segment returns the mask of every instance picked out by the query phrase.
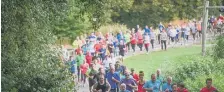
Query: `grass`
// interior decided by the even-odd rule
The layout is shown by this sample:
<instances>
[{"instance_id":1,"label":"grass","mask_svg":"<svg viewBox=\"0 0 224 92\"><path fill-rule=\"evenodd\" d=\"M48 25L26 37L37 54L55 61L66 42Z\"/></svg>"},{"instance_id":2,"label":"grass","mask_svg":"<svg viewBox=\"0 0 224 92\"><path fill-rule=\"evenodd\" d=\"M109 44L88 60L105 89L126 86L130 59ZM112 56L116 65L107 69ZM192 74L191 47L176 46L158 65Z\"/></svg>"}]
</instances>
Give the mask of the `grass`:
<instances>
[{"instance_id":1,"label":"grass","mask_svg":"<svg viewBox=\"0 0 224 92\"><path fill-rule=\"evenodd\" d=\"M200 54L201 48L202 47L194 46L192 47L186 47L174 48L170 48L166 51L161 51L153 52L147 55L148 54L143 54L131 57L128 58L124 60L124 64L129 68L134 68L137 73L141 70L143 70L145 74L145 77L148 79L152 73L156 73L157 68L158 69L161 69L162 73L174 68L179 65L185 62L184 60L185 60L189 57L187 56L196 55Z\"/></svg>"}]
</instances>

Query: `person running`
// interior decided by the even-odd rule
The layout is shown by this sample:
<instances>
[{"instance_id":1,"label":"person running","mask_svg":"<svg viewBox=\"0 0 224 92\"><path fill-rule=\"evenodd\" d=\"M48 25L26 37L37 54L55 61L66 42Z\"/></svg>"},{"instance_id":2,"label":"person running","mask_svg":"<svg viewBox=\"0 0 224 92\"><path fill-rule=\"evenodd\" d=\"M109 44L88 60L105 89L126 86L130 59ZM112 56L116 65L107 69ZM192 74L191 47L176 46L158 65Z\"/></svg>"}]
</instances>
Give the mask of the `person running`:
<instances>
[{"instance_id":1,"label":"person running","mask_svg":"<svg viewBox=\"0 0 224 92\"><path fill-rule=\"evenodd\" d=\"M133 52L135 52L135 47L137 42L136 35L134 31L132 31L131 36L131 43L130 41Z\"/></svg>"},{"instance_id":2,"label":"person running","mask_svg":"<svg viewBox=\"0 0 224 92\"><path fill-rule=\"evenodd\" d=\"M136 82L139 81L139 75L138 74L134 72L134 68L131 68L131 74Z\"/></svg>"},{"instance_id":3,"label":"person running","mask_svg":"<svg viewBox=\"0 0 224 92\"><path fill-rule=\"evenodd\" d=\"M167 40L167 34L164 29L163 32L161 34L161 45L162 51L164 46L166 51L167 48L167 42L166 44Z\"/></svg>"},{"instance_id":4,"label":"person running","mask_svg":"<svg viewBox=\"0 0 224 92\"><path fill-rule=\"evenodd\" d=\"M92 91L92 87L97 81L97 75L96 77L97 73L97 70L94 69L96 69L94 64L91 64L90 67L90 71L88 75L89 89L90 92L92 92L91 89Z\"/></svg>"},{"instance_id":5,"label":"person running","mask_svg":"<svg viewBox=\"0 0 224 92\"><path fill-rule=\"evenodd\" d=\"M172 92L178 92L178 87L176 83L172 84Z\"/></svg>"},{"instance_id":6,"label":"person running","mask_svg":"<svg viewBox=\"0 0 224 92\"><path fill-rule=\"evenodd\" d=\"M206 87L204 87L199 91L202 92L218 92L218 90L214 87L212 85L212 79L211 78L207 78L206 81Z\"/></svg>"},{"instance_id":7,"label":"person running","mask_svg":"<svg viewBox=\"0 0 224 92\"><path fill-rule=\"evenodd\" d=\"M148 33L146 34L150 35L150 31L152 31L148 28L147 24L144 29L144 34Z\"/></svg>"},{"instance_id":8,"label":"person running","mask_svg":"<svg viewBox=\"0 0 224 92\"><path fill-rule=\"evenodd\" d=\"M147 32L146 34L145 32L144 39L144 46L146 50L146 51L148 55L150 42L150 37Z\"/></svg>"},{"instance_id":9,"label":"person running","mask_svg":"<svg viewBox=\"0 0 224 92\"><path fill-rule=\"evenodd\" d=\"M120 81L120 77L116 72L115 74L115 70L114 67L111 67L110 69L110 73L109 71L106 75L107 80L109 83L111 87L111 88L110 92L117 92L118 91L117 87L118 89L118 84Z\"/></svg>"},{"instance_id":10,"label":"person running","mask_svg":"<svg viewBox=\"0 0 224 92\"><path fill-rule=\"evenodd\" d=\"M89 67L92 62L92 58L93 58L90 52L87 52L85 57L86 61L89 65Z\"/></svg>"},{"instance_id":11,"label":"person running","mask_svg":"<svg viewBox=\"0 0 224 92\"><path fill-rule=\"evenodd\" d=\"M154 48L154 42L156 38L156 35L152 27L150 27L150 40L151 38L150 42L152 47L153 50Z\"/></svg>"},{"instance_id":12,"label":"person running","mask_svg":"<svg viewBox=\"0 0 224 92\"><path fill-rule=\"evenodd\" d=\"M132 78L130 78L130 73L128 72L125 73L125 78L121 80L121 83L123 83L127 85L127 90L130 90L128 91L132 92L137 89L137 86L134 79Z\"/></svg>"},{"instance_id":13,"label":"person running","mask_svg":"<svg viewBox=\"0 0 224 92\"><path fill-rule=\"evenodd\" d=\"M126 45L126 47L129 49L126 51L130 51L130 41L131 35L129 31L128 30L125 34L124 32L124 37Z\"/></svg>"},{"instance_id":14,"label":"person running","mask_svg":"<svg viewBox=\"0 0 224 92\"><path fill-rule=\"evenodd\" d=\"M186 26L185 34L185 38L188 43L190 32L190 26L188 26L190 25Z\"/></svg>"},{"instance_id":15,"label":"person running","mask_svg":"<svg viewBox=\"0 0 224 92\"><path fill-rule=\"evenodd\" d=\"M76 55L77 68L77 71L78 75L77 73L78 78L79 83L80 81L80 66L84 63L85 57L82 53L82 50L77 57Z\"/></svg>"},{"instance_id":16,"label":"person running","mask_svg":"<svg viewBox=\"0 0 224 92\"><path fill-rule=\"evenodd\" d=\"M173 46L174 46L176 42L174 41L176 41L175 38L177 33L176 29L172 26L170 30L170 34L172 45Z\"/></svg>"},{"instance_id":17,"label":"person running","mask_svg":"<svg viewBox=\"0 0 224 92\"><path fill-rule=\"evenodd\" d=\"M167 77L167 83L163 84L162 87L162 91L165 92L172 92L172 83L171 85L172 81L172 77L168 76L170 77Z\"/></svg>"},{"instance_id":18,"label":"person running","mask_svg":"<svg viewBox=\"0 0 224 92\"><path fill-rule=\"evenodd\" d=\"M185 88L185 86L182 82L181 84L180 82L179 87L177 91L178 92L188 92L187 88Z\"/></svg>"},{"instance_id":19,"label":"person running","mask_svg":"<svg viewBox=\"0 0 224 92\"><path fill-rule=\"evenodd\" d=\"M103 45L101 49L99 51L99 55L101 60L104 61L106 57L106 45Z\"/></svg>"},{"instance_id":20,"label":"person running","mask_svg":"<svg viewBox=\"0 0 224 92\"><path fill-rule=\"evenodd\" d=\"M149 92L159 92L160 84L161 83L157 80L156 79L156 75L154 74L151 75L151 80L147 81L143 86L144 89Z\"/></svg>"},{"instance_id":21,"label":"person running","mask_svg":"<svg viewBox=\"0 0 224 92\"><path fill-rule=\"evenodd\" d=\"M143 43L143 36L142 35L144 34L142 34L140 29L139 29L136 34L137 34L137 40L138 38L137 44L140 49L140 51L142 51Z\"/></svg>"},{"instance_id":22,"label":"person running","mask_svg":"<svg viewBox=\"0 0 224 92\"><path fill-rule=\"evenodd\" d=\"M119 54L121 57L122 63L123 61L123 59L125 51L125 46L124 41L121 41L119 45L118 44L119 50Z\"/></svg>"},{"instance_id":23,"label":"person running","mask_svg":"<svg viewBox=\"0 0 224 92\"><path fill-rule=\"evenodd\" d=\"M130 92L132 91L126 90L126 86L123 82L120 86L120 91L118 92Z\"/></svg>"},{"instance_id":24,"label":"person running","mask_svg":"<svg viewBox=\"0 0 224 92\"><path fill-rule=\"evenodd\" d=\"M81 81L83 82L82 86L84 87L84 86L86 82L86 74L89 68L89 67L88 63L84 62L86 63L82 64L80 68L81 72Z\"/></svg>"},{"instance_id":25,"label":"person running","mask_svg":"<svg viewBox=\"0 0 224 92\"><path fill-rule=\"evenodd\" d=\"M96 83L93 85L93 89L92 92L110 92L111 86L110 85L105 79L104 75L100 75L100 80Z\"/></svg>"},{"instance_id":26,"label":"person running","mask_svg":"<svg viewBox=\"0 0 224 92\"><path fill-rule=\"evenodd\" d=\"M139 73L139 81L137 81L138 89L138 91L136 92L146 92L146 91L143 87L143 86L145 83L144 77L144 73L145 72L141 71Z\"/></svg>"},{"instance_id":27,"label":"person running","mask_svg":"<svg viewBox=\"0 0 224 92\"><path fill-rule=\"evenodd\" d=\"M160 38L161 34L159 34L162 33L165 27L164 26L160 21L159 27L158 25L159 29L160 32L159 31L158 37L159 45L161 40L161 38L160 40L161 36Z\"/></svg>"},{"instance_id":28,"label":"person running","mask_svg":"<svg viewBox=\"0 0 224 92\"><path fill-rule=\"evenodd\" d=\"M191 27L191 29L194 42L195 40L197 31L196 28L195 24L194 23Z\"/></svg>"}]
</instances>

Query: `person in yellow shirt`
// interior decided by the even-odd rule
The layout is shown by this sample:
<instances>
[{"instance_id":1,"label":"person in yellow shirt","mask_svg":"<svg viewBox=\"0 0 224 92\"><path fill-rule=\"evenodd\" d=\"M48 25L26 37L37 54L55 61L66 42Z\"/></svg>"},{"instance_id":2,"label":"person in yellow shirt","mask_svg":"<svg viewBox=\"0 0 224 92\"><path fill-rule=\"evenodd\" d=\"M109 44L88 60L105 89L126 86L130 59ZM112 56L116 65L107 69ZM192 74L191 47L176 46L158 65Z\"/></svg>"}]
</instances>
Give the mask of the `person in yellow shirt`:
<instances>
[{"instance_id":1,"label":"person in yellow shirt","mask_svg":"<svg viewBox=\"0 0 224 92\"><path fill-rule=\"evenodd\" d=\"M82 46L82 39L81 41L78 35L76 39L77 40L74 40L72 44L73 46L73 48L77 49L77 48Z\"/></svg>"}]
</instances>

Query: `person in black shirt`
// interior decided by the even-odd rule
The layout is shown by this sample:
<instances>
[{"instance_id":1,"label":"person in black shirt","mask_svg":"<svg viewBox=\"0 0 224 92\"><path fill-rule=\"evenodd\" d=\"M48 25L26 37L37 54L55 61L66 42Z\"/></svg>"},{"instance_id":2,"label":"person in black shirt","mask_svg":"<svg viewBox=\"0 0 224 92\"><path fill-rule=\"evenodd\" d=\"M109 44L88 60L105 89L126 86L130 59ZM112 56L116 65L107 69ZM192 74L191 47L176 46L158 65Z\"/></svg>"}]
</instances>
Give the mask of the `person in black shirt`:
<instances>
[{"instance_id":1,"label":"person in black shirt","mask_svg":"<svg viewBox=\"0 0 224 92\"><path fill-rule=\"evenodd\" d=\"M111 88L110 85L106 80L104 75L100 75L100 80L96 83L93 85L93 90L91 91L96 92L109 92L110 88Z\"/></svg>"},{"instance_id":2,"label":"person in black shirt","mask_svg":"<svg viewBox=\"0 0 224 92\"><path fill-rule=\"evenodd\" d=\"M123 63L123 59L125 52L125 45L123 41L122 40L118 46L119 48L119 54L121 57Z\"/></svg>"}]
</instances>

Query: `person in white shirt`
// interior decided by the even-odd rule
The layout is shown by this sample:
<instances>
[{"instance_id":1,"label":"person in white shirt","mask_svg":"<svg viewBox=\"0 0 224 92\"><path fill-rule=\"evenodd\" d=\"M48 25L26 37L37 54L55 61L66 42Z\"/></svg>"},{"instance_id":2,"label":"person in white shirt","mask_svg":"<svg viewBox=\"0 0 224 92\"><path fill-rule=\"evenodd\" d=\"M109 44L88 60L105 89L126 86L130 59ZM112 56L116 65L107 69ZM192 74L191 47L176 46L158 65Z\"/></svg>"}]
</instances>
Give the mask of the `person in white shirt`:
<instances>
[{"instance_id":1,"label":"person in white shirt","mask_svg":"<svg viewBox=\"0 0 224 92\"><path fill-rule=\"evenodd\" d=\"M173 43L172 46L174 46L176 44L174 43L177 32L175 28L172 26L170 30L171 42Z\"/></svg>"}]
</instances>

